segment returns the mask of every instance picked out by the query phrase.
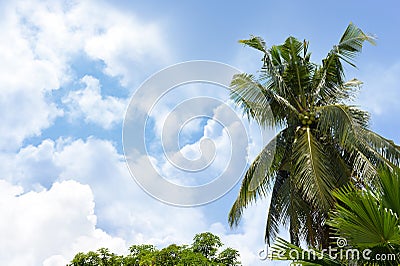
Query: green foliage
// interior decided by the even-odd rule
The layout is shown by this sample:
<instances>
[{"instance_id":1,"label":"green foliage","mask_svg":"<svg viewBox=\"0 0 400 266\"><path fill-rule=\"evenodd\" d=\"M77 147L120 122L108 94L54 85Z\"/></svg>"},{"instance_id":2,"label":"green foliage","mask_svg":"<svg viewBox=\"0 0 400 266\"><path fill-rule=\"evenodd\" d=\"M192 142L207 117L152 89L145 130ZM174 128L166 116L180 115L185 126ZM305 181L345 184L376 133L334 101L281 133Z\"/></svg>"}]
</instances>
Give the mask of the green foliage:
<instances>
[{"instance_id":1,"label":"green foliage","mask_svg":"<svg viewBox=\"0 0 400 266\"><path fill-rule=\"evenodd\" d=\"M227 248L221 252L218 256L216 260L219 264L220 265L225 265L229 266L240 265L239 258L240 256L238 251L231 248Z\"/></svg>"},{"instance_id":2,"label":"green foliage","mask_svg":"<svg viewBox=\"0 0 400 266\"><path fill-rule=\"evenodd\" d=\"M333 46L320 65L311 61L311 55L308 50L309 44L306 40L300 41L293 37L288 37L283 44L268 48L262 38L253 36L248 40L241 40L240 42L263 53L263 64L259 77L249 74L236 74L231 83L231 98L249 119L253 119L263 127L277 127L282 130L264 148L251 164L243 179L239 194L229 213L229 222L231 226L238 225L244 209L251 203L272 193L268 214L265 234L268 245L274 240L281 225L289 227L291 242L297 244L304 239L308 245L316 247L326 246L329 242L327 227L325 223L329 211L334 207L335 199L331 192L352 180L360 187L377 187L377 169L382 166L394 167L400 164L400 147L368 129L369 113L347 104L354 97L362 83L356 79L346 81L344 73L344 63L355 67L354 60L361 51L365 41L374 44L374 39L351 23L345 31L338 44Z\"/></svg>"},{"instance_id":3,"label":"green foliage","mask_svg":"<svg viewBox=\"0 0 400 266\"><path fill-rule=\"evenodd\" d=\"M157 255L156 258L155 264L157 265L168 266L173 266L178 264L182 259L182 252L187 248L184 246L179 246L175 244L173 244L169 246L160 250Z\"/></svg>"},{"instance_id":4,"label":"green foliage","mask_svg":"<svg viewBox=\"0 0 400 266\"><path fill-rule=\"evenodd\" d=\"M194 238L194 243L193 241L192 248L194 252L196 252L200 253L205 257L208 259L213 259L216 255L218 248L222 247L222 243L219 237L208 232L205 233L197 234Z\"/></svg>"},{"instance_id":5,"label":"green foliage","mask_svg":"<svg viewBox=\"0 0 400 266\"><path fill-rule=\"evenodd\" d=\"M104 248L100 248L96 252L90 251L86 254L81 252L75 255L75 256L69 265L70 266L120 266L123 262L123 257L110 252L108 249Z\"/></svg>"},{"instance_id":6,"label":"green foliage","mask_svg":"<svg viewBox=\"0 0 400 266\"><path fill-rule=\"evenodd\" d=\"M399 217L400 191L400 168L395 168L391 169L387 167L383 167L378 170L379 178L379 187L375 189L365 189L361 190L357 188L352 184L345 186L334 193L334 197L338 200L335 210L331 212L330 218L327 223L332 226L333 232L332 240L339 237L347 241L346 245L342 246L342 251L338 250L330 256L319 256L323 253L319 250L314 250L317 255L316 257L306 257L295 261L300 265L400 265L400 221ZM294 245L282 239L278 239L276 244L272 247L272 259L279 259L290 260L294 258L289 254L301 254L305 251L301 247ZM355 259L350 257L339 257L340 252L345 253L352 249L360 254L369 249L368 258L361 256ZM387 260L375 260L377 254L382 258L382 254L386 255ZM332 242L331 247L338 248L337 243ZM390 253L392 257L387 256Z\"/></svg>"},{"instance_id":7,"label":"green foliage","mask_svg":"<svg viewBox=\"0 0 400 266\"><path fill-rule=\"evenodd\" d=\"M328 223L335 229L336 234L348 240L348 244L359 249L364 249L368 248L372 250L372 254L381 253L387 253L400 254L400 196L400 168L391 169L387 167L382 167L379 171L379 188L372 190L360 190L352 186L348 186L334 193L334 195L338 200L336 208L331 214L331 218ZM398 259L394 265L400 262L400 256Z\"/></svg>"},{"instance_id":8,"label":"green foliage","mask_svg":"<svg viewBox=\"0 0 400 266\"><path fill-rule=\"evenodd\" d=\"M90 251L86 253L81 252L75 255L71 262L68 266L178 266L228 266L241 265L239 259L240 255L238 251L231 248L227 248L219 253L218 251L223 245L219 237L208 232L195 235L192 245L179 245L173 244L159 250L155 246L146 244L136 245L132 245L129 249L129 254L125 256L116 255L105 248L98 249L97 252Z\"/></svg>"},{"instance_id":9,"label":"green foliage","mask_svg":"<svg viewBox=\"0 0 400 266\"><path fill-rule=\"evenodd\" d=\"M195 252L191 249L186 249L182 251L180 260L179 261L177 265L179 266L196 265L215 265L215 261L211 261L206 258L203 254L196 252Z\"/></svg>"},{"instance_id":10,"label":"green foliage","mask_svg":"<svg viewBox=\"0 0 400 266\"><path fill-rule=\"evenodd\" d=\"M135 266L138 265L138 266L147 265L153 265L156 259L155 257L157 253L156 247L152 245L144 244L140 245L132 245L129 249L130 253L129 255L129 259L133 262Z\"/></svg>"}]
</instances>

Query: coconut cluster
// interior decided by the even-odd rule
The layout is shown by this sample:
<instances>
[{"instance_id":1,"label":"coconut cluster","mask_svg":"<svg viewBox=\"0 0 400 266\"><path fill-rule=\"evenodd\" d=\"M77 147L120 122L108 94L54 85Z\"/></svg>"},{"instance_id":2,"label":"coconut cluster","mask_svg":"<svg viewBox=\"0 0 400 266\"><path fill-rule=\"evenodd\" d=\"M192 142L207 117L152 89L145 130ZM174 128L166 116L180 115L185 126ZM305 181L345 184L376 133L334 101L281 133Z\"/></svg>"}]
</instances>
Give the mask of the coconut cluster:
<instances>
[{"instance_id":1,"label":"coconut cluster","mask_svg":"<svg viewBox=\"0 0 400 266\"><path fill-rule=\"evenodd\" d=\"M303 126L309 126L315 123L318 119L319 115L315 112L308 110L303 111L305 112L300 113L299 118Z\"/></svg>"}]
</instances>

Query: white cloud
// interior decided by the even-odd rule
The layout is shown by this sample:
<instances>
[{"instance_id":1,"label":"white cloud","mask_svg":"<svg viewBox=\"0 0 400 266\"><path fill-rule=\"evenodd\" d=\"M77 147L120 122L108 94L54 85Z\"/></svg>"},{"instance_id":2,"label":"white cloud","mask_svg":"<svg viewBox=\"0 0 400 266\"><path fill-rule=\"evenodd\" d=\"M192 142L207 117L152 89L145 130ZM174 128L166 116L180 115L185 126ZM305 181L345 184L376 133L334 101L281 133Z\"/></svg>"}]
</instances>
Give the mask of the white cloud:
<instances>
[{"instance_id":1,"label":"white cloud","mask_svg":"<svg viewBox=\"0 0 400 266\"><path fill-rule=\"evenodd\" d=\"M149 24L145 25L138 22L132 15L126 16L116 15L111 9L111 12L103 10L94 10L94 16L101 20L106 27L101 33L87 40L84 49L87 54L94 59L98 59L103 60L106 64L105 73L112 76L122 76L122 85L128 85L132 80L132 76L135 76L140 69L138 66L133 71L132 62L142 62L141 68L148 62L153 62L153 64L165 64L168 60L168 55L165 43L163 39L163 34L160 30L158 25L154 24Z\"/></svg>"},{"instance_id":2,"label":"white cloud","mask_svg":"<svg viewBox=\"0 0 400 266\"><path fill-rule=\"evenodd\" d=\"M242 233L236 233L227 229L220 223L211 224L211 231L220 236L222 241L227 246L231 247L240 251L241 259L244 265L264 265L267 263L259 259L258 254L260 250L264 248L264 231L266 218L267 200L259 200L256 205L252 205L246 209L242 218L239 230Z\"/></svg>"},{"instance_id":3,"label":"white cloud","mask_svg":"<svg viewBox=\"0 0 400 266\"><path fill-rule=\"evenodd\" d=\"M30 48L30 44L27 40L23 38L19 24L18 18L11 13L7 13L0 23L2 30L2 34L0 38L0 112L1 116L0 133L1 137L0 142L0 149L14 149L27 137L40 134L42 129L50 126L56 117L62 115L62 111L58 109L55 105L46 99L46 94L50 91L59 87L60 83L60 75L59 68L51 62L45 59L37 58Z\"/></svg>"},{"instance_id":4,"label":"white cloud","mask_svg":"<svg viewBox=\"0 0 400 266\"><path fill-rule=\"evenodd\" d=\"M46 140L36 147L31 145L30 145L20 150L18 154L15 156L14 165L15 169L12 171L13 175L12 179L14 183L17 183L25 187L25 189L34 189L49 188L56 179L60 171L59 167L53 164L55 154L53 153L54 147L54 141Z\"/></svg>"},{"instance_id":5,"label":"white cloud","mask_svg":"<svg viewBox=\"0 0 400 266\"><path fill-rule=\"evenodd\" d=\"M180 243L190 241L194 234L206 229L206 219L200 209L180 208L166 205L149 196L137 186L130 175L122 155L118 154L113 145L108 141L90 138L86 141L80 140L73 141L60 139L55 142L51 140L45 140L37 146L29 146L23 149L15 156L3 156L5 165L15 160L17 164L11 164L5 172L11 174L10 180L23 186L27 189L40 188L37 193L41 193L48 184L54 182L54 175L59 182L67 180L75 180L80 183L90 185L96 204L95 208L99 226L116 235L137 243L146 242L163 245L175 242ZM167 215L174 218L167 221L163 217ZM43 167L48 170L39 171ZM11 191L11 186L7 189Z\"/></svg>"},{"instance_id":6,"label":"white cloud","mask_svg":"<svg viewBox=\"0 0 400 266\"><path fill-rule=\"evenodd\" d=\"M167 126L168 130L167 138L153 140L152 145L156 147L163 147L166 153L155 154L156 161L154 164L165 178L177 184L186 185L196 185L205 184L219 177L223 173L227 171L233 174L230 176L240 178L240 174L245 170L246 165L244 160L251 162L260 151L261 148L275 135L273 130L262 130L257 124L248 122L246 118L243 118L241 112L236 110L228 103L219 105L208 111L206 104L204 110L199 110L204 113L208 113L209 118L204 126L200 126L196 123L189 124L189 131L193 135L198 136L198 140L192 143L184 145L178 149L178 130L185 120L189 117L195 117L191 112L196 113L193 108L184 112L175 112L170 115L168 121L162 116L154 116L155 120L155 132L159 131L158 128ZM203 169L200 171L184 171L186 170Z\"/></svg>"},{"instance_id":7,"label":"white cloud","mask_svg":"<svg viewBox=\"0 0 400 266\"><path fill-rule=\"evenodd\" d=\"M146 65L162 65L168 57L168 49L164 39L164 35L158 23L144 23L138 20L134 14L117 9L111 5L104 2L88 0L84 1L34 1L26 2L22 1L17 4L18 13L25 20L30 32L30 39L37 55L48 58L53 62L70 60L70 56L78 52L83 52L95 60L102 60L105 64L105 73L112 76L120 76L124 85L133 81L137 74L132 72L132 65L139 63L147 63L152 60L152 64Z\"/></svg>"},{"instance_id":8,"label":"white cloud","mask_svg":"<svg viewBox=\"0 0 400 266\"><path fill-rule=\"evenodd\" d=\"M122 11L102 2L88 0L76 2L54 1L16 1L5 3L0 25L2 32L0 39L0 111L1 117L0 133L2 137L0 141L0 149L16 150L27 137L40 135L42 130L51 126L56 118L63 115L61 108L52 102L51 93L75 78L70 64L81 55L87 56L95 60L101 60L105 66L105 74L120 77L123 85L136 84L141 73L137 71L133 73L131 69L145 69L136 67L139 63L149 67L163 65L167 59L167 46L163 41L163 35L157 23L144 23L134 18L133 14ZM103 107L109 111L106 106L116 106L113 98L106 98L102 103ZM107 117L102 125L108 128L113 118ZM91 111L87 120L98 120Z\"/></svg>"},{"instance_id":9,"label":"white cloud","mask_svg":"<svg viewBox=\"0 0 400 266\"><path fill-rule=\"evenodd\" d=\"M210 226L203 208L181 208L163 204L142 191L132 179L125 164L123 156L118 153L111 142L92 138L85 140L45 140L37 146L30 145L23 149L14 157L5 157L4 165L15 160L14 168L5 171L16 177L10 179L26 188L41 187L39 191L22 194L23 188L0 180L1 208L6 208L5 219L0 222L0 233L14 234L14 246L3 261L24 265L19 259L33 258L44 265L61 265L79 251L93 250L102 246L109 247L122 254L129 245L136 243L150 243L163 247L172 243L191 243L193 235L200 232L209 231L219 234L226 244L240 251L244 265L257 265L257 251L263 247L263 231L265 219L265 202L261 202L256 206L251 207L246 210L238 233L225 229L221 222ZM39 242L41 248L28 251L26 257L21 257L18 242L21 248ZM29 234L25 239L16 235L24 233ZM51 188L47 185L53 181L56 175L56 182ZM24 227L23 231L12 232L18 227ZM51 244L52 249L44 248ZM66 222L64 217L70 217ZM54 234L56 228L60 231ZM39 232L34 234L29 232ZM58 240L62 237L63 241Z\"/></svg>"},{"instance_id":10,"label":"white cloud","mask_svg":"<svg viewBox=\"0 0 400 266\"><path fill-rule=\"evenodd\" d=\"M71 259L74 254L80 251L86 251L96 249L100 247L107 247L116 252L123 252L127 249L125 242L122 238L112 237L100 229L96 229L96 217L94 213L94 205L93 196L89 186L80 184L75 181L66 181L59 183L54 183L51 189L38 192L29 192L22 195L22 188L14 186L4 180L0 180L0 191L8 191L0 194L0 209L3 218L0 222L0 231L3 238L8 240L0 242L0 249L8 252L1 252L0 259L3 264L12 266L27 265L40 265L43 261L45 265L61 265L57 262L64 262Z\"/></svg>"},{"instance_id":11,"label":"white cloud","mask_svg":"<svg viewBox=\"0 0 400 266\"><path fill-rule=\"evenodd\" d=\"M127 104L127 100L109 96L103 97L101 94L101 88L99 80L91 76L84 76L80 81L87 86L83 90L72 91L63 99L63 103L67 105L70 110L69 114L72 119L77 118L84 117L85 121L89 123L93 123L101 126L106 129L110 129L114 125L122 121Z\"/></svg>"},{"instance_id":12,"label":"white cloud","mask_svg":"<svg viewBox=\"0 0 400 266\"><path fill-rule=\"evenodd\" d=\"M91 186L96 202L96 212L99 218L99 225L109 229L119 236L138 242L152 242L156 244L166 244L175 241L184 241L191 238L198 229L205 228L205 218L199 210L195 209L173 207L164 204L149 196L136 185L129 173L123 157L115 149L110 142L92 138L84 142L80 140L71 143L61 148L56 155L56 164L63 168L60 179L74 179ZM166 220L162 219L167 215L174 218Z\"/></svg>"}]
</instances>

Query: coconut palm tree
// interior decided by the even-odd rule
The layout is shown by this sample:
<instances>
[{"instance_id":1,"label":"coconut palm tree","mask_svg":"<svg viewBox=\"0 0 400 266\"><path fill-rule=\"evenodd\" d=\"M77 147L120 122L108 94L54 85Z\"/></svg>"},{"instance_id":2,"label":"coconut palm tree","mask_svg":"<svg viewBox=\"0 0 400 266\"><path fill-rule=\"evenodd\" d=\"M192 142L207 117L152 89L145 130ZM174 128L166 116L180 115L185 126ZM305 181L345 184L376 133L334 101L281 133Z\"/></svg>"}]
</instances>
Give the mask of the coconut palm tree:
<instances>
[{"instance_id":1,"label":"coconut palm tree","mask_svg":"<svg viewBox=\"0 0 400 266\"><path fill-rule=\"evenodd\" d=\"M272 258L290 260L298 254L318 254L315 256L303 257L295 262L300 265L400 265L400 168L391 169L384 167L379 170L379 181L377 185L373 190L369 189L365 189L361 190L350 184L334 192L334 196L337 200L336 207L332 212L327 223L331 225L333 230L332 241L333 239L332 247L336 248L336 252L329 255L325 253L322 257L322 252L317 250L313 253L306 252L301 248L282 239L278 239L277 244L273 247ZM336 241L337 237L346 240L346 245L340 245L343 252L339 250ZM346 251L351 250L358 250L358 256L339 256L339 254L352 254Z\"/></svg>"},{"instance_id":2,"label":"coconut palm tree","mask_svg":"<svg viewBox=\"0 0 400 266\"><path fill-rule=\"evenodd\" d=\"M400 158L399 146L373 132L368 128L369 114L352 105L348 105L348 100L354 98L361 82L356 79L345 81L343 63L355 67L354 59L361 51L365 41L374 44L374 38L366 34L353 24L349 24L338 44L333 47L319 65L310 61L309 43L289 36L283 44L267 48L265 42L259 37L253 37L239 42L263 52L263 64L259 77L249 74L235 74L231 84L231 97L247 116L265 127L275 127L281 130L263 149L251 164L244 177L239 194L229 213L229 222L231 226L238 225L244 209L250 204L260 198L271 196L266 223L265 237L268 244L275 239L281 225L288 227L292 244L298 244L302 240L315 247L327 245L329 232L326 224L327 214L336 202L331 191L348 183L352 178L359 186L374 185L377 167L384 165L391 167L399 164Z\"/></svg>"}]
</instances>

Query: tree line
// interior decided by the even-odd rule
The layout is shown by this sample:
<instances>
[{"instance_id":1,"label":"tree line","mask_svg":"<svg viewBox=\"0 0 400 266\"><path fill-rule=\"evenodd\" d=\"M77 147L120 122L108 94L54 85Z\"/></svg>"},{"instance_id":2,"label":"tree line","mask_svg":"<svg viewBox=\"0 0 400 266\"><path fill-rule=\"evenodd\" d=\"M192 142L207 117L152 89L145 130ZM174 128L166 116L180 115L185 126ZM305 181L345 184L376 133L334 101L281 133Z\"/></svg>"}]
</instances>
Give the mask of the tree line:
<instances>
[{"instance_id":1,"label":"tree line","mask_svg":"<svg viewBox=\"0 0 400 266\"><path fill-rule=\"evenodd\" d=\"M160 249L153 245L147 244L132 245L129 249L128 255L118 255L110 251L106 248L101 248L96 251L90 251L86 253L79 252L67 266L190 266L194 265L205 266L228 266L241 265L240 260L240 255L238 251L232 248L228 247L220 251L223 244L218 236L208 232L196 234L191 245L182 245L172 244L164 248Z\"/></svg>"}]
</instances>

